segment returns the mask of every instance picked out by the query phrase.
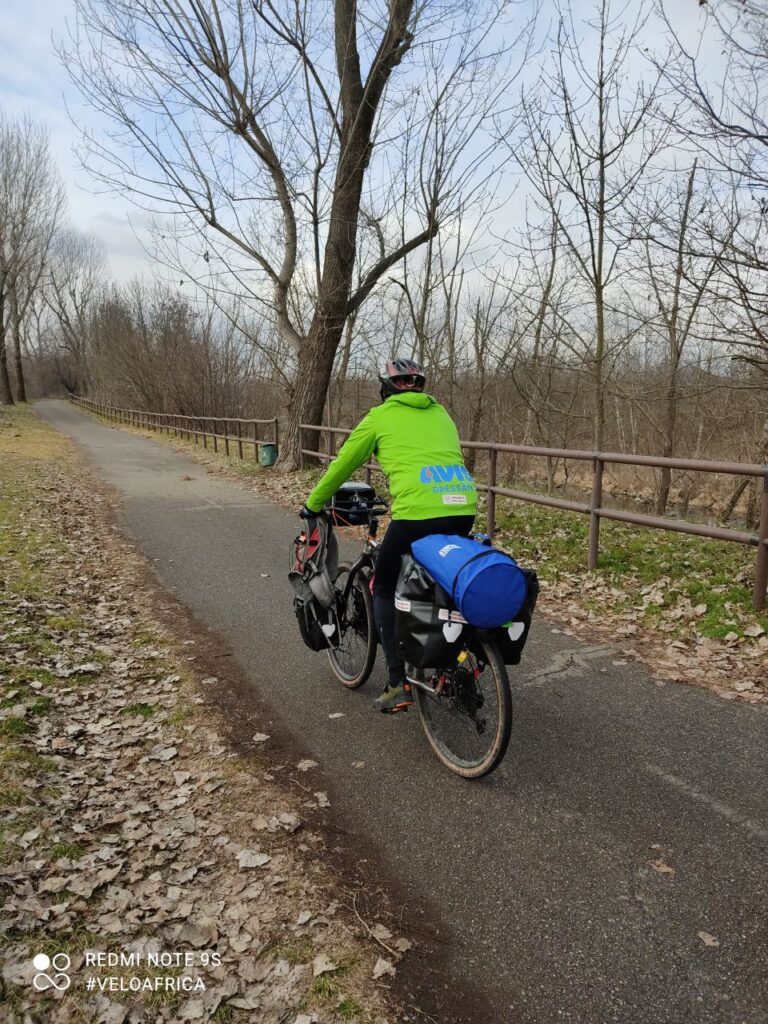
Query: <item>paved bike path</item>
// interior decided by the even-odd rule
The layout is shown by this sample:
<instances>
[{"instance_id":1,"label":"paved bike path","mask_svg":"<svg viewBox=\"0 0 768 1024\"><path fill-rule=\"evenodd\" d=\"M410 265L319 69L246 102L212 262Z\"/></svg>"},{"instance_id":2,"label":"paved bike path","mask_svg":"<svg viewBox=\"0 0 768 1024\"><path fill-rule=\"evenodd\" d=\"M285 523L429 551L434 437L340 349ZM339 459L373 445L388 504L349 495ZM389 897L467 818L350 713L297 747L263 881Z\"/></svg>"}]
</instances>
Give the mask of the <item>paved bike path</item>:
<instances>
[{"instance_id":1,"label":"paved bike path","mask_svg":"<svg viewBox=\"0 0 768 1024\"><path fill-rule=\"evenodd\" d=\"M313 655L299 643L286 576L289 544L298 523L292 514L238 485L208 474L201 465L163 445L95 422L63 401L38 403L37 412L82 445L103 479L120 491L124 529L153 560L160 580L204 622L224 634L255 687L280 712L284 725L304 742L335 785L334 804L350 831L373 839L386 863L416 900L429 899L451 927L444 974L447 988L468 977L489 994L494 1010L488 1024L576 1022L592 1024L766 1024L768 1013L768 714L674 684L659 688L638 665L613 665L618 653L552 631L540 617L535 624L523 663L512 675L515 716L511 748L499 771L483 782L466 782L448 774L431 754L415 715L377 716L369 706L383 680L380 664L366 687L350 694L334 681L322 655ZM699 932L715 937L719 945L706 945Z\"/></svg>"}]
</instances>

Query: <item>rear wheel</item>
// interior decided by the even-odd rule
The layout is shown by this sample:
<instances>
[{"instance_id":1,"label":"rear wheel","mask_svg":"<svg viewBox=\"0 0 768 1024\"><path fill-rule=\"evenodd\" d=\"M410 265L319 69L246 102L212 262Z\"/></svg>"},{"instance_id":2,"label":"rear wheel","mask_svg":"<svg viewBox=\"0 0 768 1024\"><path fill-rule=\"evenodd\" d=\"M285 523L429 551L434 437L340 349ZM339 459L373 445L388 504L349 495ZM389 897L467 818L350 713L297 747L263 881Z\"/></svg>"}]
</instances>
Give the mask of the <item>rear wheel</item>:
<instances>
[{"instance_id":1,"label":"rear wheel","mask_svg":"<svg viewBox=\"0 0 768 1024\"><path fill-rule=\"evenodd\" d=\"M327 650L333 672L342 684L351 689L361 686L368 678L373 668L376 654L376 630L373 611L373 603L368 584L368 575L357 571L345 599L344 592L349 581L350 563L341 563L334 584L337 594L337 604L340 638L338 646Z\"/></svg>"},{"instance_id":2,"label":"rear wheel","mask_svg":"<svg viewBox=\"0 0 768 1024\"><path fill-rule=\"evenodd\" d=\"M421 722L433 751L446 767L464 778L479 778L493 771L504 757L510 738L512 722L512 700L506 668L496 647L492 642L477 640L474 653L465 652L465 660L442 672L436 672L428 683L412 687Z\"/></svg>"}]
</instances>

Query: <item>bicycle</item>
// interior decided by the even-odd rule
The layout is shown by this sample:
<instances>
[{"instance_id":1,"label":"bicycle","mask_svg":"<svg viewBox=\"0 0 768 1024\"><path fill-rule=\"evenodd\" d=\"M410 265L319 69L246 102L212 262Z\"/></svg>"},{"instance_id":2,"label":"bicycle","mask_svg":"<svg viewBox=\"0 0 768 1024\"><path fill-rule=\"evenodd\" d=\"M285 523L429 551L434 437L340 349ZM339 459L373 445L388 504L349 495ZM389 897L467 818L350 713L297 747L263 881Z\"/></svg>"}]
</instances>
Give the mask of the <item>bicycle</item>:
<instances>
[{"instance_id":1,"label":"bicycle","mask_svg":"<svg viewBox=\"0 0 768 1024\"><path fill-rule=\"evenodd\" d=\"M469 627L465 631L466 641L453 665L423 670L406 664L406 671L422 726L433 751L445 766L462 777L473 779L487 775L499 765L507 749L512 728L512 698L506 667L497 646L487 631ZM341 683L350 690L361 687L369 677L375 662L378 639L374 618L371 588L379 546L377 536L380 517L388 511L388 504L377 496L365 510L365 545L355 561L340 563L334 581L339 632L338 641L327 651L332 670Z\"/></svg>"}]
</instances>

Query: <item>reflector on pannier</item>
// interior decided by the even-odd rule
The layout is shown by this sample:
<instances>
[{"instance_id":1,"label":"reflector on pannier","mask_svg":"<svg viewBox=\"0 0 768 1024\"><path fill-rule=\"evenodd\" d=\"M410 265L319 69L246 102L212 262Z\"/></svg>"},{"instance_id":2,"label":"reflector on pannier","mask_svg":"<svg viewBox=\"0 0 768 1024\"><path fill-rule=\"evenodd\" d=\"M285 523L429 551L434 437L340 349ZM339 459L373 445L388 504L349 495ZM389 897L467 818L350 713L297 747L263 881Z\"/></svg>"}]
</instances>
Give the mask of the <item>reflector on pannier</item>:
<instances>
[{"instance_id":1,"label":"reflector on pannier","mask_svg":"<svg viewBox=\"0 0 768 1024\"><path fill-rule=\"evenodd\" d=\"M527 579L527 595L523 606L516 616L514 620L491 631L490 635L496 644L506 665L515 665L520 662L523 649L527 641L533 614L540 589L536 573L532 570L522 570Z\"/></svg>"}]
</instances>

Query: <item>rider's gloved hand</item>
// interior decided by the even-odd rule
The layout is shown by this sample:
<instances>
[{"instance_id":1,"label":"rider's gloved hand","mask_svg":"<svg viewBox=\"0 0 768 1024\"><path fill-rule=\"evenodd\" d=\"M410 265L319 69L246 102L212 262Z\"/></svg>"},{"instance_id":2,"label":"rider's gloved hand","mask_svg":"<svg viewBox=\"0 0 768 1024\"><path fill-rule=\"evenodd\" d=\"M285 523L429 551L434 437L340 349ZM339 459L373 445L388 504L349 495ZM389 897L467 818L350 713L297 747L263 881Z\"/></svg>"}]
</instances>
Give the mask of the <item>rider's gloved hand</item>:
<instances>
[{"instance_id":1,"label":"rider's gloved hand","mask_svg":"<svg viewBox=\"0 0 768 1024\"><path fill-rule=\"evenodd\" d=\"M321 518L323 514L322 512L314 512L304 505L299 512L299 518L306 519Z\"/></svg>"}]
</instances>

